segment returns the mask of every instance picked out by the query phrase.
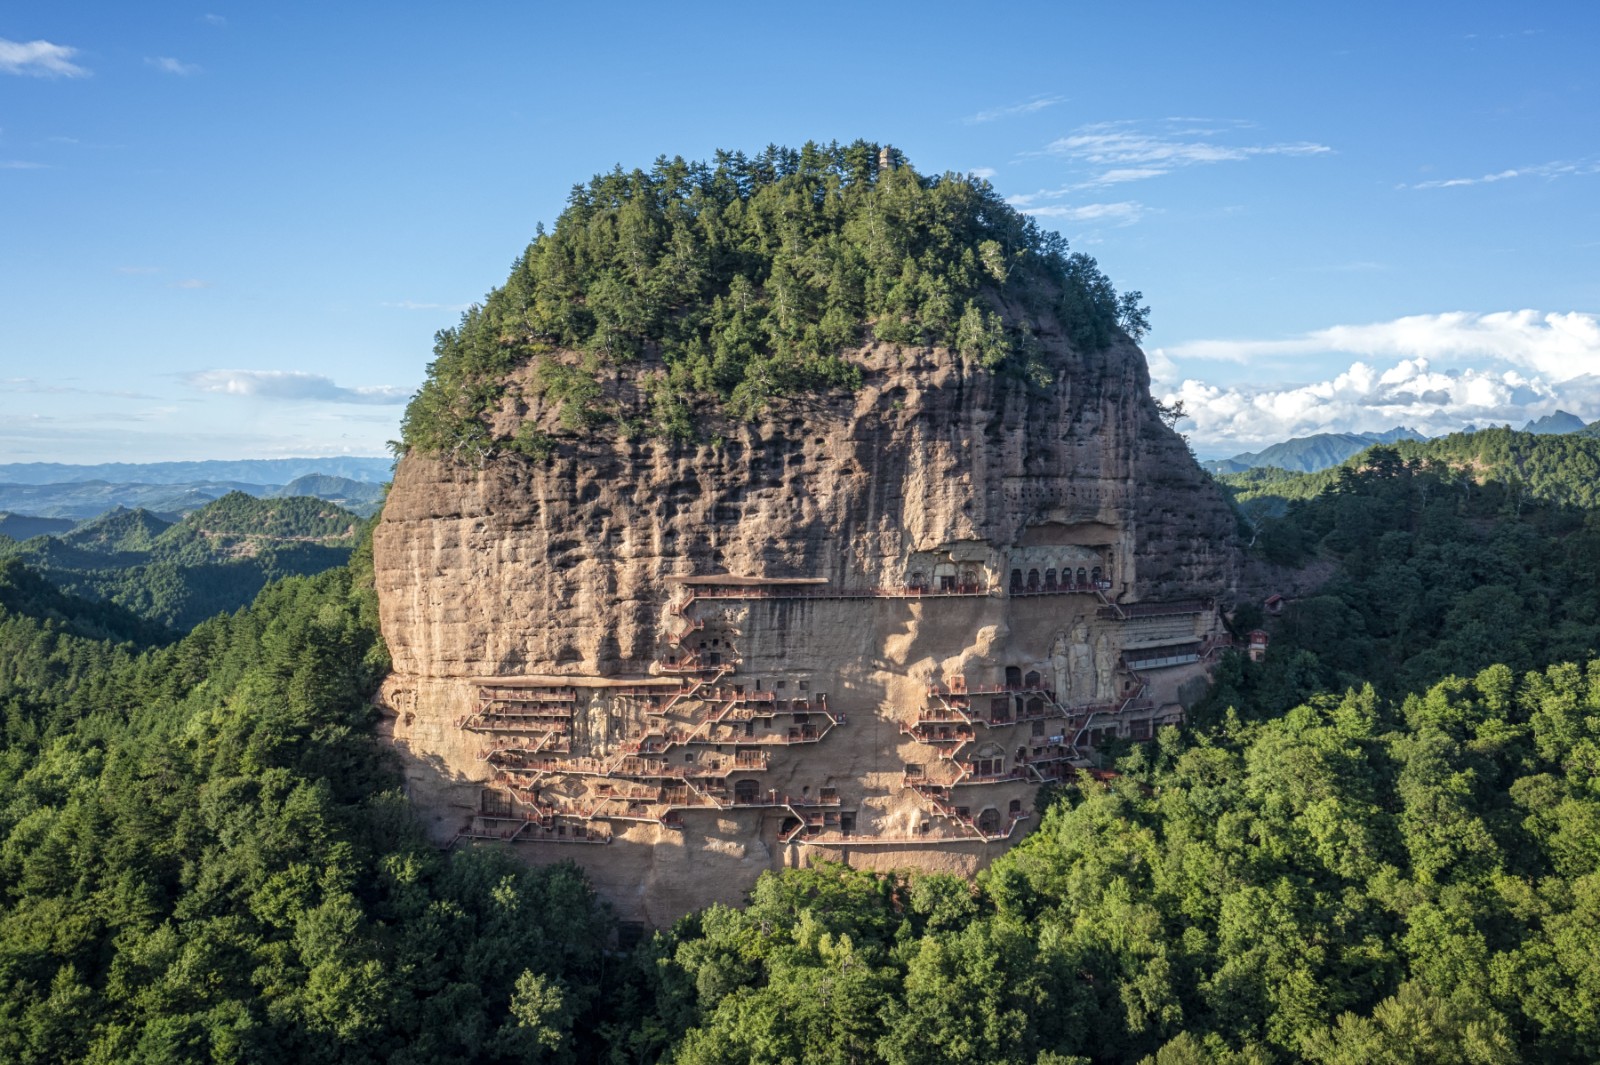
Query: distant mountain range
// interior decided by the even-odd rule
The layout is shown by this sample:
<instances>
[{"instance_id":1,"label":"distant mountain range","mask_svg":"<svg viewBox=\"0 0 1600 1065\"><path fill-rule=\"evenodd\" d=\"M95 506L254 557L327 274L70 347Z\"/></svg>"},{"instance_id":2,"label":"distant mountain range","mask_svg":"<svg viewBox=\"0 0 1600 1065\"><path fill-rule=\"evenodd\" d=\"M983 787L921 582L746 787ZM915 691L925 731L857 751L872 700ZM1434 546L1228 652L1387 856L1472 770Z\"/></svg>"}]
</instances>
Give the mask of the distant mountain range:
<instances>
[{"instance_id":1,"label":"distant mountain range","mask_svg":"<svg viewBox=\"0 0 1600 1065\"><path fill-rule=\"evenodd\" d=\"M337 456L333 457L250 460L215 460L145 463L110 463L87 465L55 463L20 463L0 464L0 484L31 485L95 482L118 484L179 485L194 483L240 482L258 485L283 485L309 474L331 475L363 483L379 484L390 480L394 463L393 458Z\"/></svg>"},{"instance_id":2,"label":"distant mountain range","mask_svg":"<svg viewBox=\"0 0 1600 1065\"><path fill-rule=\"evenodd\" d=\"M363 517L370 516L381 504L384 490L381 482L321 471L298 474L286 483L270 480L212 480L175 481L155 479L176 473L175 467L243 467L251 464L241 463L123 464L89 467L29 464L24 472L36 474L42 471L131 471L136 479L86 478L74 474L55 482L5 481L5 475L25 468L17 465L0 466L0 512L10 512L14 519L24 516L81 521L121 507L146 510L173 521L235 491L259 498L310 496L337 504ZM288 472L290 464L312 460L263 460L257 472L264 474ZM328 461L347 466L353 462L383 463L386 478L389 460L340 460ZM23 540L36 531L20 535L0 526L0 534ZM373 474L376 466L358 472Z\"/></svg>"},{"instance_id":3,"label":"distant mountain range","mask_svg":"<svg viewBox=\"0 0 1600 1065\"><path fill-rule=\"evenodd\" d=\"M1202 466L1215 475L1234 474L1257 468L1272 467L1299 473L1310 473L1333 467L1372 446L1407 441L1423 441L1429 438L1413 429L1397 427L1382 433L1325 433L1293 439L1270 446L1257 453L1244 453L1225 459L1205 461ZM1577 415L1559 410L1551 414L1528 422L1521 431L1538 435L1562 435L1578 433L1600 437L1600 420L1589 426ZM1477 430L1470 425L1464 431L1470 433Z\"/></svg>"},{"instance_id":4,"label":"distant mountain range","mask_svg":"<svg viewBox=\"0 0 1600 1065\"><path fill-rule=\"evenodd\" d=\"M1523 427L1522 431L1539 435L1560 435L1584 431L1590 427L1578 416L1559 410L1552 414L1529 422Z\"/></svg>"},{"instance_id":5,"label":"distant mountain range","mask_svg":"<svg viewBox=\"0 0 1600 1065\"><path fill-rule=\"evenodd\" d=\"M1425 436L1410 428L1399 427L1380 433L1323 433L1274 444L1256 453L1245 453L1226 459L1208 461L1201 464L1212 474L1240 473L1253 468L1270 466L1297 472L1313 472L1334 466L1373 445L1394 443L1401 440L1425 440Z\"/></svg>"}]
</instances>

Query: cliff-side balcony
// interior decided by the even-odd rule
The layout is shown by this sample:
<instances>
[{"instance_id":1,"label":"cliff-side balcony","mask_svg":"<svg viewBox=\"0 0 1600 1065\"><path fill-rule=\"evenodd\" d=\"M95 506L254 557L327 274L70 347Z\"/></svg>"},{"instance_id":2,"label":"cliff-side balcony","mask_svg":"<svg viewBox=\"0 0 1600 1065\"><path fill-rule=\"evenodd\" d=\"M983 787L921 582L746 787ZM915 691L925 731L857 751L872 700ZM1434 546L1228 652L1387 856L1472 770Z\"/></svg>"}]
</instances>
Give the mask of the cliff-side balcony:
<instances>
[{"instance_id":1,"label":"cliff-side balcony","mask_svg":"<svg viewBox=\"0 0 1600 1065\"><path fill-rule=\"evenodd\" d=\"M577 698L576 688L560 686L547 688L535 687L509 688L479 687L478 692L479 700L483 702L560 703L575 703Z\"/></svg>"},{"instance_id":2,"label":"cliff-side balcony","mask_svg":"<svg viewBox=\"0 0 1600 1065\"><path fill-rule=\"evenodd\" d=\"M981 785L1005 782L1015 780L1028 780L1032 775L1024 764L1007 769L980 769L972 763L959 763L961 774L957 779L951 782L951 786Z\"/></svg>"},{"instance_id":3,"label":"cliff-side balcony","mask_svg":"<svg viewBox=\"0 0 1600 1065\"><path fill-rule=\"evenodd\" d=\"M962 744L970 742L975 738L974 729L969 725L958 723L920 721L909 725L901 724L899 731L923 743L931 745L950 744Z\"/></svg>"}]
</instances>

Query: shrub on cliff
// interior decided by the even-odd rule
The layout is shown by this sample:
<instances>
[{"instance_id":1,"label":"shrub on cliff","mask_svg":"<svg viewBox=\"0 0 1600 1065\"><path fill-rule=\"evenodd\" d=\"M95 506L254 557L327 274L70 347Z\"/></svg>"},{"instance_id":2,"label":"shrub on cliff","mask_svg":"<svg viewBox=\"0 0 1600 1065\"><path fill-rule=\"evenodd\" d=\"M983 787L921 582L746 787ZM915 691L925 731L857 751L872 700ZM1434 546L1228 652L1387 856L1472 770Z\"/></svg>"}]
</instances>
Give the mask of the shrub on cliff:
<instances>
[{"instance_id":1,"label":"shrub on cliff","mask_svg":"<svg viewBox=\"0 0 1600 1065\"><path fill-rule=\"evenodd\" d=\"M473 459L516 442L495 440L483 416L500 398L506 373L539 358L533 386L560 407L563 429L589 432L622 412L608 407L597 378L628 363L645 363L643 402L627 418L660 435L683 438L695 432L688 407L705 402L733 417L753 417L784 396L855 384L860 372L842 354L870 337L897 344L947 346L980 367L1048 378L1039 348L1020 319L1054 318L1080 350L1104 348L1121 330L1142 334L1148 312L1135 291L1119 297L1092 257L1068 253L1066 242L1005 203L984 180L964 175L924 176L892 150L859 140L848 146L807 144L799 150L771 147L754 157L720 151L711 164L661 158L649 171L616 169L575 188L551 231L541 227L504 284L437 337L428 379L406 410L400 447ZM557 351L582 353L581 362L554 358Z\"/></svg>"}]
</instances>

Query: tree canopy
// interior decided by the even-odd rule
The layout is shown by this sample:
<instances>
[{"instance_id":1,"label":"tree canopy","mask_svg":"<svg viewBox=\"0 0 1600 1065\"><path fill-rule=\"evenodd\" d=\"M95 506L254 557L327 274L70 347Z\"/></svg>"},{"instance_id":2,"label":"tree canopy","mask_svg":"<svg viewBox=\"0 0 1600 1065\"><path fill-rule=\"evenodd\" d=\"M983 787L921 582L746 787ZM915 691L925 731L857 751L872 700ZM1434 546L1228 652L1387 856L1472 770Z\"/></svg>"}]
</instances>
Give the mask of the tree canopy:
<instances>
[{"instance_id":1,"label":"tree canopy","mask_svg":"<svg viewBox=\"0 0 1600 1065\"><path fill-rule=\"evenodd\" d=\"M1101 349L1123 330L1139 336L1149 321L1137 291L1119 296L1096 263L1004 202L984 180L961 174L921 175L895 150L861 140L849 145L808 143L798 150L773 146L753 156L719 151L711 163L660 158L649 171L615 169L574 188L564 211L517 259L506 282L437 336L428 378L407 409L400 447L476 459L500 448L532 450L549 446L545 429L514 439L495 439L485 415L504 395L506 374L533 363L532 387L561 408L559 432L593 432L603 425L684 440L694 436L696 413L752 418L781 397L855 384L860 372L846 354L870 338L891 344L942 345L979 367L1043 378L1051 372L1033 332L1041 321L1055 322L1077 348ZM606 398L601 379L624 365L642 381L632 405Z\"/></svg>"}]
</instances>

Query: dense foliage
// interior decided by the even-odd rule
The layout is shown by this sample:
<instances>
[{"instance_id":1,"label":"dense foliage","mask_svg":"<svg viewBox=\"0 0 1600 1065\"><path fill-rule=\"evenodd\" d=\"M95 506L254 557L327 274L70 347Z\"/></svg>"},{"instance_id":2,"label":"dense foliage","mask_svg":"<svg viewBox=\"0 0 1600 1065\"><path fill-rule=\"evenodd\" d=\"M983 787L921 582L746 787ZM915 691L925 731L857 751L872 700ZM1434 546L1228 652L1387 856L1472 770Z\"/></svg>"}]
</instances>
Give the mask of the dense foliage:
<instances>
[{"instance_id":1,"label":"dense foliage","mask_svg":"<svg viewBox=\"0 0 1600 1065\"><path fill-rule=\"evenodd\" d=\"M648 1060L647 1044L678 1065L748 1062L912 1063L1217 1062L1592 1062L1600 1052L1600 661L1584 669L1564 665L1518 682L1504 666L1389 704L1369 690L1316 699L1279 718L1188 737L1167 729L1153 748L1128 758L1111 787L1086 783L1052 807L1039 831L993 865L977 887L936 874L897 881L832 867L766 877L746 910L711 907L659 941L634 993L646 1015L623 1032L628 1052L612 1060Z\"/></svg>"},{"instance_id":2,"label":"dense foliage","mask_svg":"<svg viewBox=\"0 0 1600 1065\"><path fill-rule=\"evenodd\" d=\"M1024 320L1057 322L1076 347L1104 348L1122 328L1139 335L1148 315L1137 292L1119 296L1094 262L1005 203L984 180L961 175L923 176L890 149L890 167L880 166L880 146L860 141L847 146L807 144L799 150L771 147L754 157L720 151L712 164L661 158L650 171L617 169L576 187L552 230L541 232L513 266L508 282L466 313L458 326L439 333L428 378L406 412L402 446L475 459L502 445L533 451L550 445L542 433L496 441L484 417L503 394L505 374L532 361L532 386L561 407L563 428L577 432L609 420L681 440L694 436L697 405L751 417L780 396L855 383L859 372L842 354L870 337L895 344L941 344L985 369L1008 367L1035 379L1050 373ZM602 387L608 370L635 361L653 367L640 397L625 402Z\"/></svg>"},{"instance_id":3,"label":"dense foliage","mask_svg":"<svg viewBox=\"0 0 1600 1065\"><path fill-rule=\"evenodd\" d=\"M1310 499L1290 502L1281 516L1248 515L1249 537L1264 560L1289 568L1318 567L1328 578L1321 588L1290 603L1274 634L1272 666L1261 670L1236 661L1219 673L1212 706L1238 705L1266 715L1288 709L1314 691L1336 691L1370 681L1389 695L1420 689L1451 673L1469 675L1498 662L1520 673L1563 661L1581 661L1600 653L1600 512L1535 499L1524 481L1485 480L1430 459L1403 461L1394 448L1369 451L1363 464L1329 472L1330 488Z\"/></svg>"},{"instance_id":4,"label":"dense foliage","mask_svg":"<svg viewBox=\"0 0 1600 1065\"><path fill-rule=\"evenodd\" d=\"M1275 467L1261 467L1218 477L1241 505L1253 504L1258 512L1281 513L1284 501L1311 499L1335 487L1348 473L1397 458L1409 466L1429 470L1441 476L1500 482L1522 497L1589 509L1600 508L1600 437L1586 432L1546 436L1499 427L1423 441L1404 441L1365 450L1333 468L1302 474Z\"/></svg>"},{"instance_id":5,"label":"dense foliage","mask_svg":"<svg viewBox=\"0 0 1600 1065\"><path fill-rule=\"evenodd\" d=\"M423 840L371 733L369 691L385 664L368 577L343 569L271 585L250 610L206 622L175 646L147 651L85 637L100 622L21 576L22 590L0 597L0 703L7 711L0 751L0 1060L11 1062L510 1062L574 1060L573 1024L594 999L606 925L581 877L568 868L538 873L485 850L445 858Z\"/></svg>"},{"instance_id":6,"label":"dense foliage","mask_svg":"<svg viewBox=\"0 0 1600 1065\"><path fill-rule=\"evenodd\" d=\"M22 561L69 593L114 603L157 625L186 630L208 617L246 605L268 582L283 576L314 574L343 564L349 557L361 522L353 514L322 500L311 498L260 499L233 491L174 524L143 510L116 509L58 535L40 536L17 544L0 540L0 557Z\"/></svg>"}]
</instances>

